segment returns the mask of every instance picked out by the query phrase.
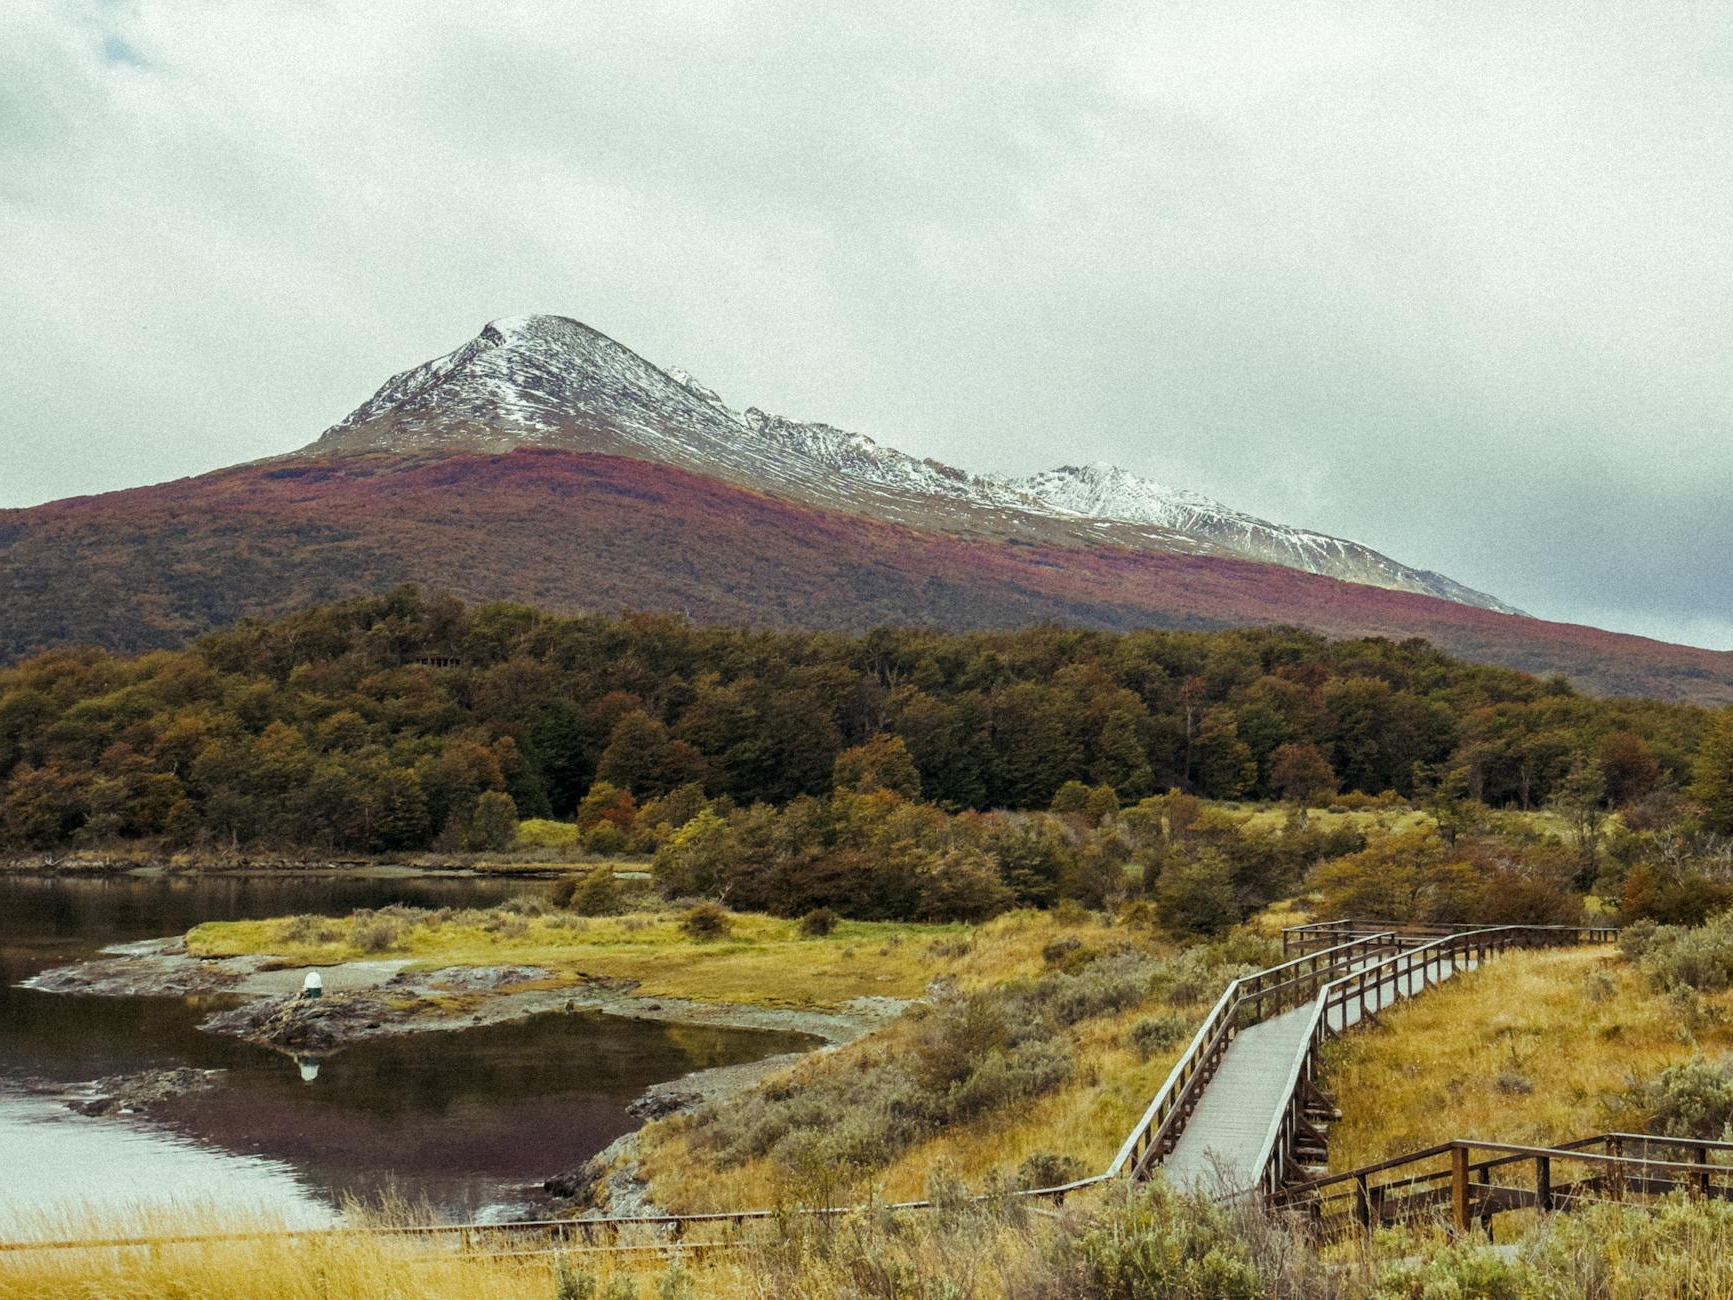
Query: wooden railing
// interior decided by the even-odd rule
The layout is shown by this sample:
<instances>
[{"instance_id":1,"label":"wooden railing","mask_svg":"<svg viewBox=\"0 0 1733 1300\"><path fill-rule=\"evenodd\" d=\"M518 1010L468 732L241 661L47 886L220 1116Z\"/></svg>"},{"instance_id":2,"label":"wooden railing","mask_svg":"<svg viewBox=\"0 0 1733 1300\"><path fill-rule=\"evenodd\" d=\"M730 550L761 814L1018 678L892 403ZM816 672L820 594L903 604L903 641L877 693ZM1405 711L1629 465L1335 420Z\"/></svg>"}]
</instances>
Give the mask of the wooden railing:
<instances>
[{"instance_id":1,"label":"wooden railing","mask_svg":"<svg viewBox=\"0 0 1733 1300\"><path fill-rule=\"evenodd\" d=\"M1615 941L1616 929L1552 926L1503 926L1463 931L1409 946L1399 946L1394 954L1344 973L1319 990L1302 1050L1296 1057L1286 1083L1285 1102L1273 1121L1255 1164L1254 1187L1268 1198L1277 1199L1289 1184L1310 1179L1305 1158L1320 1155L1324 1139L1311 1117L1323 1103L1318 1081L1323 1044L1351 1024L1350 1007L1355 1010L1354 1024L1374 1018L1378 1009L1416 994L1465 969L1477 967L1491 955L1514 947L1529 948Z\"/></svg>"},{"instance_id":2,"label":"wooden railing","mask_svg":"<svg viewBox=\"0 0 1733 1300\"><path fill-rule=\"evenodd\" d=\"M1395 934L1399 942L1412 946L1462 933L1476 927L1462 924L1407 922L1359 919L1338 919L1286 927L1281 932L1283 957L1329 948L1354 938L1389 932ZM1552 925L1532 925L1524 928L1537 932L1544 931L1577 936L1567 941L1582 944L1615 942L1619 931L1616 927Z\"/></svg>"},{"instance_id":3,"label":"wooden railing","mask_svg":"<svg viewBox=\"0 0 1733 1300\"><path fill-rule=\"evenodd\" d=\"M1154 1165L1169 1154L1226 1051L1240 1031L1269 1017L1314 1000L1323 988L1346 972L1399 951L1393 934L1383 933L1354 938L1230 982L1105 1172L1109 1178L1125 1173L1146 1179Z\"/></svg>"},{"instance_id":4,"label":"wooden railing","mask_svg":"<svg viewBox=\"0 0 1733 1300\"><path fill-rule=\"evenodd\" d=\"M1733 1142L1607 1132L1552 1148L1458 1139L1338 1174L1290 1185L1271 1199L1272 1206L1304 1215L1319 1233L1327 1235L1436 1217L1445 1220L1455 1232L1467 1231L1476 1220L1489 1231L1495 1215L1515 1210L1568 1211L1598 1202L1655 1197L1682 1191L1693 1197L1733 1198Z\"/></svg>"}]
</instances>

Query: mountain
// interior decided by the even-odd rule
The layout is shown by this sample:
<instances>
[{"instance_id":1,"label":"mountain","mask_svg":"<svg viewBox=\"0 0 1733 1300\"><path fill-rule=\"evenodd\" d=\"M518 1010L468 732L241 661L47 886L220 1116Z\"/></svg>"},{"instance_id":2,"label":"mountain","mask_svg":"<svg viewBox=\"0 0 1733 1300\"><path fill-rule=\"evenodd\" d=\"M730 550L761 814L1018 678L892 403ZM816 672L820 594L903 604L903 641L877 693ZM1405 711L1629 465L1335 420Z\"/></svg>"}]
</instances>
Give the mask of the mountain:
<instances>
[{"instance_id":1,"label":"mountain","mask_svg":"<svg viewBox=\"0 0 1733 1300\"><path fill-rule=\"evenodd\" d=\"M964 534L1127 546L1175 553L1235 556L1511 613L1522 612L1436 573L1410 568L1360 544L1255 518L1193 493L1172 489L1110 466L1064 467L1022 479L979 476L930 460L918 459L859 434L771 415L750 407L739 413L684 371L658 368L603 334L574 320L553 315L498 319L456 351L391 377L374 396L318 439L314 451L496 450L528 445L617 454L671 464L816 504Z\"/></svg>"},{"instance_id":2,"label":"mountain","mask_svg":"<svg viewBox=\"0 0 1733 1300\"><path fill-rule=\"evenodd\" d=\"M1423 593L1464 604L1520 615L1523 611L1437 573L1405 566L1364 545L1308 530L1272 523L1234 510L1197 493L1168 487L1111 465L1099 463L1083 467L1065 466L1010 482L1012 486L1050 509L1086 516L1146 523L1213 543L1248 558L1379 587Z\"/></svg>"},{"instance_id":3,"label":"mountain","mask_svg":"<svg viewBox=\"0 0 1733 1300\"><path fill-rule=\"evenodd\" d=\"M1566 676L1593 691L1733 703L1733 656L1532 619L1235 558L962 536L814 506L644 459L547 448L501 452L354 453L279 460L148 487L0 513L0 660L49 646L88 641L127 651L174 645L213 626L414 582L473 600L512 599L564 612L665 608L697 619L785 628L860 630L884 624L1003 629L1045 620L1084 627L1206 629L1255 624L1300 624L1332 636L1422 637L1465 659Z\"/></svg>"},{"instance_id":4,"label":"mountain","mask_svg":"<svg viewBox=\"0 0 1733 1300\"><path fill-rule=\"evenodd\" d=\"M964 629L1011 627L1041 620L1107 629L1293 624L1336 636L1423 637L1463 659L1564 675L1588 690L1733 704L1733 656L1524 617L1430 575L1344 542L1268 523L1107 467L1063 468L1019 481L978 476L898 452L857 434L730 407L686 374L659 369L592 330L558 317L497 321L458 351L392 378L373 398L301 452L169 483L0 512L0 660L85 641L127 651L174 645L217 625L414 582L476 600L515 600L559 611L667 608L706 621L854 630L892 622ZM1380 585L1316 572L1328 562Z\"/></svg>"}]
</instances>

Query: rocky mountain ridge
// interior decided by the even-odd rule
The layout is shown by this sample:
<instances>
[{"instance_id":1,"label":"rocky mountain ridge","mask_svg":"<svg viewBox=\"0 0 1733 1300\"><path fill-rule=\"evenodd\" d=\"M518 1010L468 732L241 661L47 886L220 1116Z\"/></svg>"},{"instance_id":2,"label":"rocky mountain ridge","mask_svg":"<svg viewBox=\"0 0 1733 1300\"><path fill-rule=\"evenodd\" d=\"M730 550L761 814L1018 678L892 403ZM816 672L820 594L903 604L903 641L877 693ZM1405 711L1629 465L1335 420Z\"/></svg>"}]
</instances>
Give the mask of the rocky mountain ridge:
<instances>
[{"instance_id":1,"label":"rocky mountain ridge","mask_svg":"<svg viewBox=\"0 0 1733 1300\"><path fill-rule=\"evenodd\" d=\"M569 318L543 315L497 319L459 349L394 376L369 399L307 449L308 453L380 451L396 454L543 447L628 456L677 466L807 503L961 535L1241 558L1508 613L1521 611L1431 571L1406 566L1362 544L1256 518L1195 493L1165 486L1109 465L1065 466L1024 478L977 475L826 424L792 420L751 407L738 411L684 370L659 368L597 330Z\"/></svg>"}]
</instances>

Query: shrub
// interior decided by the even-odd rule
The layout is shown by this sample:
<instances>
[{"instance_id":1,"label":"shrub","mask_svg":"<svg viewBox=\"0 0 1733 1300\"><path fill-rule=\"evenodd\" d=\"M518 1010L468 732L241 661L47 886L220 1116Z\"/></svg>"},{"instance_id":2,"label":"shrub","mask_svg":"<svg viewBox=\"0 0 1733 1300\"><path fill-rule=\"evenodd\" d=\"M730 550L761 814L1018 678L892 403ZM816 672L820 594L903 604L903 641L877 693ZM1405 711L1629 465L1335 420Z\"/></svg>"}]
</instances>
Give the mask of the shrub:
<instances>
[{"instance_id":1,"label":"shrub","mask_svg":"<svg viewBox=\"0 0 1733 1300\"><path fill-rule=\"evenodd\" d=\"M1128 1032L1128 1042L1140 1059L1145 1061L1176 1046L1186 1038L1191 1024L1184 1018L1173 1014L1154 1017L1147 1017L1136 1022Z\"/></svg>"},{"instance_id":2,"label":"shrub","mask_svg":"<svg viewBox=\"0 0 1733 1300\"><path fill-rule=\"evenodd\" d=\"M627 834L612 823L603 822L598 824L585 834L585 845L590 852L602 857L613 857L624 853L628 846Z\"/></svg>"},{"instance_id":3,"label":"shrub","mask_svg":"<svg viewBox=\"0 0 1733 1300\"><path fill-rule=\"evenodd\" d=\"M389 921L357 914L352 929L352 941L355 947L366 953L375 954L388 951L396 945L400 936L399 928Z\"/></svg>"},{"instance_id":4,"label":"shrub","mask_svg":"<svg viewBox=\"0 0 1733 1300\"><path fill-rule=\"evenodd\" d=\"M588 916L601 916L617 914L622 904L621 893L612 868L603 865L579 876L569 877L559 883L567 887L565 905L578 914Z\"/></svg>"},{"instance_id":5,"label":"shrub","mask_svg":"<svg viewBox=\"0 0 1733 1300\"><path fill-rule=\"evenodd\" d=\"M1082 1163L1074 1157L1042 1151L1029 1154L1020 1164L1014 1177L1014 1187L1020 1191L1062 1186L1083 1177L1085 1172Z\"/></svg>"},{"instance_id":6,"label":"shrub","mask_svg":"<svg viewBox=\"0 0 1733 1300\"><path fill-rule=\"evenodd\" d=\"M1701 991L1720 991L1733 984L1733 914L1723 913L1695 930L1665 925L1655 929L1642 955L1641 965L1663 989L1691 988Z\"/></svg>"},{"instance_id":7,"label":"shrub","mask_svg":"<svg viewBox=\"0 0 1733 1300\"><path fill-rule=\"evenodd\" d=\"M280 925L278 932L281 941L293 943L320 944L335 942L340 937L340 931L330 919L321 916L304 914L291 917Z\"/></svg>"},{"instance_id":8,"label":"shrub","mask_svg":"<svg viewBox=\"0 0 1733 1300\"><path fill-rule=\"evenodd\" d=\"M549 902L540 896L528 894L519 894L497 904L498 910L513 915L531 917L541 917L549 912Z\"/></svg>"},{"instance_id":9,"label":"shrub","mask_svg":"<svg viewBox=\"0 0 1733 1300\"><path fill-rule=\"evenodd\" d=\"M1084 946L1082 940L1074 935L1067 935L1047 943L1042 949L1042 957L1045 964L1051 967L1063 967L1074 955L1083 951Z\"/></svg>"},{"instance_id":10,"label":"shrub","mask_svg":"<svg viewBox=\"0 0 1733 1300\"><path fill-rule=\"evenodd\" d=\"M1067 1026L1097 1015L1124 1010L1140 1004L1149 994L1158 974L1157 962L1140 952L1128 951L1098 958L1072 975L1062 973L1044 976L1037 984L1037 992L1047 1004L1048 1013L1058 1025Z\"/></svg>"},{"instance_id":11,"label":"shrub","mask_svg":"<svg viewBox=\"0 0 1733 1300\"><path fill-rule=\"evenodd\" d=\"M1646 956L1654 941L1658 927L1654 920L1646 917L1632 921L1621 929L1619 936L1619 945L1622 953L1628 960L1639 961Z\"/></svg>"},{"instance_id":12,"label":"shrub","mask_svg":"<svg viewBox=\"0 0 1733 1300\"><path fill-rule=\"evenodd\" d=\"M1626 1093L1626 1099L1644 1110L1646 1131L1669 1137L1720 1138L1733 1121L1733 1063L1726 1059L1716 1064L1698 1057L1664 1068L1657 1078Z\"/></svg>"},{"instance_id":13,"label":"shrub","mask_svg":"<svg viewBox=\"0 0 1733 1300\"><path fill-rule=\"evenodd\" d=\"M1177 934L1213 935L1225 931L1241 919L1228 869L1212 856L1171 865L1162 871L1155 884L1154 893L1158 914L1166 928Z\"/></svg>"},{"instance_id":14,"label":"shrub","mask_svg":"<svg viewBox=\"0 0 1733 1300\"><path fill-rule=\"evenodd\" d=\"M680 928L688 937L698 941L711 941L726 937L732 931L732 920L727 910L715 902L705 901L688 908L681 916Z\"/></svg>"},{"instance_id":15,"label":"shrub","mask_svg":"<svg viewBox=\"0 0 1733 1300\"><path fill-rule=\"evenodd\" d=\"M565 851L575 850L579 840L579 828L568 822L537 818L523 821L518 825L516 843L519 848Z\"/></svg>"},{"instance_id":16,"label":"shrub","mask_svg":"<svg viewBox=\"0 0 1733 1300\"><path fill-rule=\"evenodd\" d=\"M809 937L822 937L830 935L835 929L839 920L838 914L829 908L819 908L809 911L800 918L799 930L802 935Z\"/></svg>"},{"instance_id":17,"label":"shrub","mask_svg":"<svg viewBox=\"0 0 1733 1300\"><path fill-rule=\"evenodd\" d=\"M1158 1180L1106 1209L1082 1234L1076 1245L1091 1297L1101 1300L1142 1300L1159 1296L1167 1300L1260 1300L1271 1291L1251 1255L1250 1247L1226 1209L1200 1198L1186 1198Z\"/></svg>"}]
</instances>

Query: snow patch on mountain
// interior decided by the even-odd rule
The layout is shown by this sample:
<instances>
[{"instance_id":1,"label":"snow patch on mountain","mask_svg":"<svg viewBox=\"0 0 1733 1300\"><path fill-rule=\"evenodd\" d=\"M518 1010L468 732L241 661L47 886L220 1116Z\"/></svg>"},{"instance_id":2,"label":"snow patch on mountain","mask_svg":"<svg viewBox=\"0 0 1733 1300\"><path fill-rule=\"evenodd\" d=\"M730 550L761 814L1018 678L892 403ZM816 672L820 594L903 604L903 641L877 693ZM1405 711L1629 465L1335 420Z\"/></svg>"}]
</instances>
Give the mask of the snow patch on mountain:
<instances>
[{"instance_id":1,"label":"snow patch on mountain","mask_svg":"<svg viewBox=\"0 0 1733 1300\"><path fill-rule=\"evenodd\" d=\"M864 512L919 527L1233 555L1383 587L1420 592L1504 612L1521 612L1440 575L1410 568L1357 543L1256 518L1198 494L1103 464L1064 466L1023 478L978 476L931 459L922 459L828 424L792 420L751 407L737 412L686 370L657 367L602 333L568 317L533 315L497 319L459 349L396 375L314 445L321 450L565 447L657 460L823 505Z\"/></svg>"}]
</instances>

